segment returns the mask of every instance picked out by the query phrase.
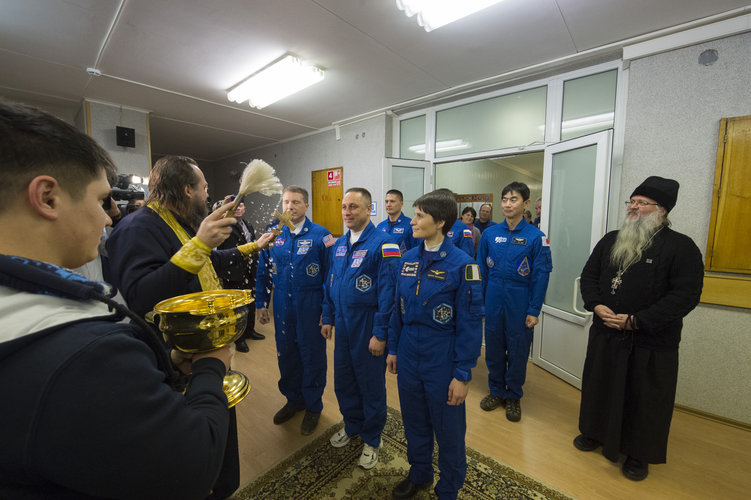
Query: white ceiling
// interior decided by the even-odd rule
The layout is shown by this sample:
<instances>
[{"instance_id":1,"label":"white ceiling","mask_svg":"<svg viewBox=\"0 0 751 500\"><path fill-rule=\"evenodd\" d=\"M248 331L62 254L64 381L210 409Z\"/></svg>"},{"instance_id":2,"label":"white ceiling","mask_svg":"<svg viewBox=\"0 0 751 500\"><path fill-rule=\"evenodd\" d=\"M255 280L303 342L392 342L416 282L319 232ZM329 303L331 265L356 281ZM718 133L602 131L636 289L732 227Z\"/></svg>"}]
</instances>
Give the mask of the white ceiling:
<instances>
[{"instance_id":1,"label":"white ceiling","mask_svg":"<svg viewBox=\"0 0 751 500\"><path fill-rule=\"evenodd\" d=\"M213 161L326 127L375 110L404 107L410 101L488 79L485 83L500 82L511 71L582 53L597 57L617 57L622 41L711 16L748 13L747 0L508 0L428 34L396 8L394 0L1 0L0 5L0 94L17 100L28 99L76 110L84 97L151 111L152 154L185 154L204 161ZM294 53L327 70L325 81L259 111L227 101L225 90L286 52ZM88 76L86 67L98 68L103 76Z\"/></svg>"}]
</instances>

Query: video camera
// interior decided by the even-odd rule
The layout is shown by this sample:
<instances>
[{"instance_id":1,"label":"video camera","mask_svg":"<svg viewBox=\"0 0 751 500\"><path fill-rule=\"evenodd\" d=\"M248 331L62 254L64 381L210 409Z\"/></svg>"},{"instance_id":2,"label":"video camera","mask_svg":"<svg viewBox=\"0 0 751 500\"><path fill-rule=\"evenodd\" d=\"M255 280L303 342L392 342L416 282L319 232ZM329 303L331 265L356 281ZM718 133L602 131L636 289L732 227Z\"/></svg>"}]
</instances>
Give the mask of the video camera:
<instances>
[{"instance_id":1,"label":"video camera","mask_svg":"<svg viewBox=\"0 0 751 500\"><path fill-rule=\"evenodd\" d=\"M145 200L145 192L142 186L138 185L143 181L140 177L130 174L118 174L118 182L112 187L109 198L104 201L103 206L105 210L109 210L111 207L110 199L116 202L121 201L127 201L129 206L134 200Z\"/></svg>"}]
</instances>

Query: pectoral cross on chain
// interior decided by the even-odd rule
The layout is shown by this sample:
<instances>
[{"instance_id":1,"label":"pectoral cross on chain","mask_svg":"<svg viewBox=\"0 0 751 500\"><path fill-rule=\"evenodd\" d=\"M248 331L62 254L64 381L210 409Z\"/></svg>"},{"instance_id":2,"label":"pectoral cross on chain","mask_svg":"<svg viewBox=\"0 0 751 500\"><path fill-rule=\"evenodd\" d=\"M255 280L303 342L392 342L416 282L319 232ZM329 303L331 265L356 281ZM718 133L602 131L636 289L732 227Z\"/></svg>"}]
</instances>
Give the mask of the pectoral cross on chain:
<instances>
[{"instance_id":1,"label":"pectoral cross on chain","mask_svg":"<svg viewBox=\"0 0 751 500\"><path fill-rule=\"evenodd\" d=\"M619 269L616 276L611 280L611 295L615 295L617 289L622 283L622 278L623 272Z\"/></svg>"}]
</instances>

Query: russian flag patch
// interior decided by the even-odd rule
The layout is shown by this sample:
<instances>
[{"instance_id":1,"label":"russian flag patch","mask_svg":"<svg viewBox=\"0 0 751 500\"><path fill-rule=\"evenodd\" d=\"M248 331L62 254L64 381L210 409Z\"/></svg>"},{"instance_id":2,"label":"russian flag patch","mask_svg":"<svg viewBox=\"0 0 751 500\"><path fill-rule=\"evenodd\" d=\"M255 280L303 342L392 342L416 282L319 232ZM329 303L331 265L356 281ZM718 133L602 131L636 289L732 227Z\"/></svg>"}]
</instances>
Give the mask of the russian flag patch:
<instances>
[{"instance_id":1,"label":"russian flag patch","mask_svg":"<svg viewBox=\"0 0 751 500\"><path fill-rule=\"evenodd\" d=\"M472 231L469 229L464 229L463 232L463 237L467 237L472 238Z\"/></svg>"},{"instance_id":2,"label":"russian flag patch","mask_svg":"<svg viewBox=\"0 0 751 500\"><path fill-rule=\"evenodd\" d=\"M391 243L386 243L381 246L382 252L382 257L401 257L401 253L398 245Z\"/></svg>"}]
</instances>

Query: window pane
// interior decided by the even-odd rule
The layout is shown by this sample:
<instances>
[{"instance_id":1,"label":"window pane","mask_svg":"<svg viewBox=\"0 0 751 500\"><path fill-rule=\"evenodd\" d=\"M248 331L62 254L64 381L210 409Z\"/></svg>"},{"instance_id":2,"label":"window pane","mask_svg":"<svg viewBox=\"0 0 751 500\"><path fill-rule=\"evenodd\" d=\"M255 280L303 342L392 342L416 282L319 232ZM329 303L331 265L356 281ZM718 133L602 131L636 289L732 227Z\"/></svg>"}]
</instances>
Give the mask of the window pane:
<instances>
[{"instance_id":1,"label":"window pane","mask_svg":"<svg viewBox=\"0 0 751 500\"><path fill-rule=\"evenodd\" d=\"M426 142L425 137L426 118L424 114L410 119L400 121L400 158L421 160L425 160L425 146Z\"/></svg>"},{"instance_id":2,"label":"window pane","mask_svg":"<svg viewBox=\"0 0 751 500\"><path fill-rule=\"evenodd\" d=\"M597 145L592 145L583 148L559 153L553 156L549 220L549 238L554 267L554 271L550 276L545 303L556 308L577 315L572 306L575 279L580 275L590 252L592 209L594 201L594 182L596 169Z\"/></svg>"},{"instance_id":3,"label":"window pane","mask_svg":"<svg viewBox=\"0 0 751 500\"><path fill-rule=\"evenodd\" d=\"M391 189L397 189L402 192L404 204L402 210L407 217L414 217L414 208L412 205L416 199L424 194L424 168L404 167L396 165L392 167L392 184Z\"/></svg>"},{"instance_id":4,"label":"window pane","mask_svg":"<svg viewBox=\"0 0 751 500\"><path fill-rule=\"evenodd\" d=\"M613 128L616 92L617 69L606 72L575 79L564 82L561 140L566 140Z\"/></svg>"},{"instance_id":5,"label":"window pane","mask_svg":"<svg viewBox=\"0 0 751 500\"><path fill-rule=\"evenodd\" d=\"M546 111L547 86L537 88L476 102L441 111L436 114L436 157L444 157L462 154L529 145L535 142L543 142Z\"/></svg>"}]
</instances>

